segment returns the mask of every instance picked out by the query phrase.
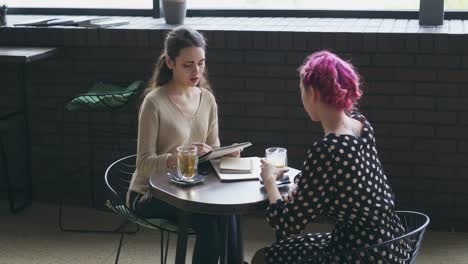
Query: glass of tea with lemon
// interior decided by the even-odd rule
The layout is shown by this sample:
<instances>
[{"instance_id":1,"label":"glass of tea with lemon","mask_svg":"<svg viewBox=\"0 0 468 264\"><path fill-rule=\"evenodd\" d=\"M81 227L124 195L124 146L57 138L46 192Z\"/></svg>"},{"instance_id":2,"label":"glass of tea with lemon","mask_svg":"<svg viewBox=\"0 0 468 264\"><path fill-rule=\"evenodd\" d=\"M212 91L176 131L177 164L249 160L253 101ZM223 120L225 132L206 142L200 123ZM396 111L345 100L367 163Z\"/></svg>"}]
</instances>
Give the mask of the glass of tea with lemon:
<instances>
[{"instance_id":1,"label":"glass of tea with lemon","mask_svg":"<svg viewBox=\"0 0 468 264\"><path fill-rule=\"evenodd\" d=\"M177 148L177 170L178 174L183 180L188 181L193 181L193 176L195 176L197 172L198 162L197 147L193 145L189 145L185 146L181 146Z\"/></svg>"}]
</instances>

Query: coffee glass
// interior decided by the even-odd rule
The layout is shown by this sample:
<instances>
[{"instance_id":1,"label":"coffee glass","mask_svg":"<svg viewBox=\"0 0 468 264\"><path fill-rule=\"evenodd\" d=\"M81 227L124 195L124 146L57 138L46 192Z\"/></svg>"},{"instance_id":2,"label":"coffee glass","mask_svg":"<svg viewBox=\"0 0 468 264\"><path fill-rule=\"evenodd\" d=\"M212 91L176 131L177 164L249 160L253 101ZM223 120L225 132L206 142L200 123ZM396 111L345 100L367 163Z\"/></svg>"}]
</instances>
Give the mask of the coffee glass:
<instances>
[{"instance_id":1,"label":"coffee glass","mask_svg":"<svg viewBox=\"0 0 468 264\"><path fill-rule=\"evenodd\" d=\"M193 145L187 145L185 146L179 146L177 149L177 173L183 180L188 181L193 181L193 177L197 174L198 162L197 147Z\"/></svg>"},{"instance_id":2,"label":"coffee glass","mask_svg":"<svg viewBox=\"0 0 468 264\"><path fill-rule=\"evenodd\" d=\"M279 147L270 147L265 150L265 159L273 165L278 168L282 168L287 166L287 149Z\"/></svg>"}]
</instances>

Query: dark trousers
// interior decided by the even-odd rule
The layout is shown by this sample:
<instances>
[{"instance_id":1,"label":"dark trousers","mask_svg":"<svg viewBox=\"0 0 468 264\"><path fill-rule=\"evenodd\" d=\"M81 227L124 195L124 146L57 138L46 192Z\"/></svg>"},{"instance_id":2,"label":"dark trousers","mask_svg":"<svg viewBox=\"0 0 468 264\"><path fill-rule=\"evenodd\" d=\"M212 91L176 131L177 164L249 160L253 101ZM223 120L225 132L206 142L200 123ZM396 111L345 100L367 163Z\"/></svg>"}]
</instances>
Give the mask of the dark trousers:
<instances>
[{"instance_id":1,"label":"dark trousers","mask_svg":"<svg viewBox=\"0 0 468 264\"><path fill-rule=\"evenodd\" d=\"M192 214L190 217L190 224L196 233L196 241L192 260L192 264L215 264L219 262L221 239L225 238L220 234L219 217L215 215L197 214ZM161 218L177 222L177 220L179 209L160 200L151 197L143 199L141 194L135 192L131 192L130 197L131 206L135 213L144 218ZM230 234L235 234L235 221L230 219L229 222L229 238L235 238ZM229 239L228 244L230 246L235 245L235 241L233 239Z\"/></svg>"}]
</instances>

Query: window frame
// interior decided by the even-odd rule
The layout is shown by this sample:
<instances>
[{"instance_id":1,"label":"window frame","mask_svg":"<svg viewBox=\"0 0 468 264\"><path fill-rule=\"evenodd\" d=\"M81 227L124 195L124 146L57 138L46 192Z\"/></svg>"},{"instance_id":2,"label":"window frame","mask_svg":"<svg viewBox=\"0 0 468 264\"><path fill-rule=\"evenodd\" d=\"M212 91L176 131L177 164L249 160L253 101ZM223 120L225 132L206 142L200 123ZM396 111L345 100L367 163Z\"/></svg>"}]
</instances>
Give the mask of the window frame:
<instances>
[{"instance_id":1,"label":"window frame","mask_svg":"<svg viewBox=\"0 0 468 264\"><path fill-rule=\"evenodd\" d=\"M234 9L187 9L187 17L320 17L343 18L383 18L406 19L418 19L420 12L416 10L412 11L392 10L379 11L359 10L274 10ZM153 0L153 9L102 9L92 8L88 9L78 8L8 8L9 14L48 15L95 15L118 16L151 16L155 18L160 18L160 7L159 0ZM444 19L468 19L468 10L466 11L444 11Z\"/></svg>"}]
</instances>

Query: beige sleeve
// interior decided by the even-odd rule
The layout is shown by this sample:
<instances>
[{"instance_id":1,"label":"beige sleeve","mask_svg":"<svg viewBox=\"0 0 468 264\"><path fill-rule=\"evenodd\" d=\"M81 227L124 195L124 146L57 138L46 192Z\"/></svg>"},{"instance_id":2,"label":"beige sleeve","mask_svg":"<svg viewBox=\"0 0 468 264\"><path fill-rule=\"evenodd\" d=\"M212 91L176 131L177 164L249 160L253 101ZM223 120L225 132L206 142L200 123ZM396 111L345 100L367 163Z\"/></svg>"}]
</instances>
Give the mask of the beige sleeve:
<instances>
[{"instance_id":1,"label":"beige sleeve","mask_svg":"<svg viewBox=\"0 0 468 264\"><path fill-rule=\"evenodd\" d=\"M207 136L206 144L214 148L219 148L220 146L219 134L218 119L218 111L216 102L213 99L213 107L211 108L210 117L210 121L209 128Z\"/></svg>"},{"instance_id":2,"label":"beige sleeve","mask_svg":"<svg viewBox=\"0 0 468 264\"><path fill-rule=\"evenodd\" d=\"M167 154L157 155L157 150L156 143L158 138L159 122L158 114L153 103L149 100L145 99L140 107L139 120L137 154L137 166L138 174L149 178L155 171L167 168L167 159L172 154Z\"/></svg>"}]
</instances>

